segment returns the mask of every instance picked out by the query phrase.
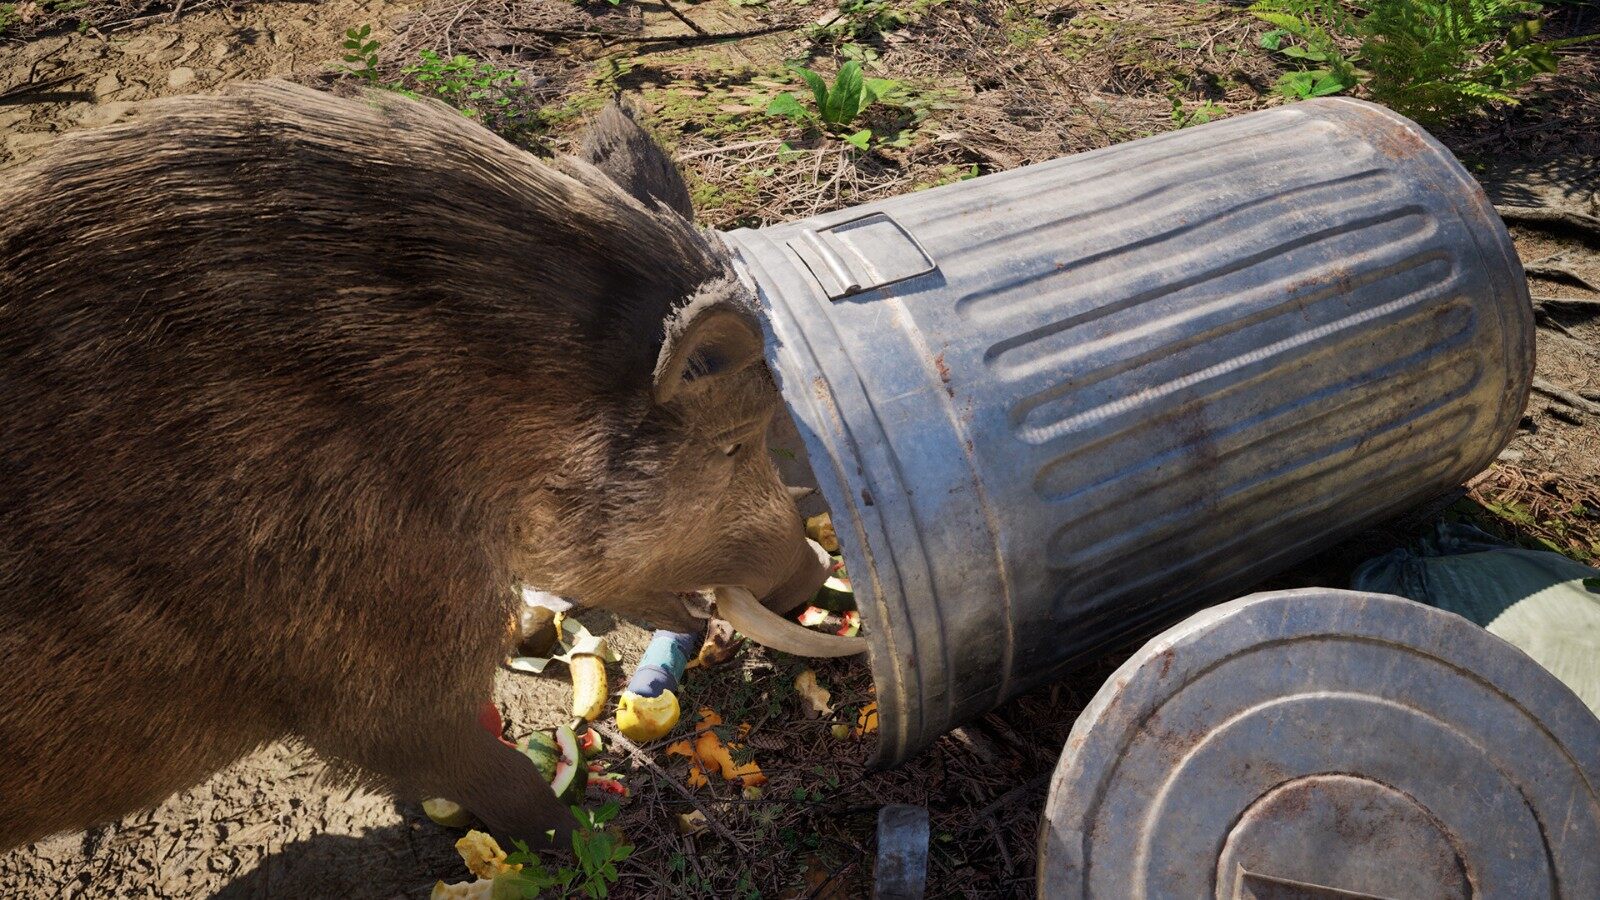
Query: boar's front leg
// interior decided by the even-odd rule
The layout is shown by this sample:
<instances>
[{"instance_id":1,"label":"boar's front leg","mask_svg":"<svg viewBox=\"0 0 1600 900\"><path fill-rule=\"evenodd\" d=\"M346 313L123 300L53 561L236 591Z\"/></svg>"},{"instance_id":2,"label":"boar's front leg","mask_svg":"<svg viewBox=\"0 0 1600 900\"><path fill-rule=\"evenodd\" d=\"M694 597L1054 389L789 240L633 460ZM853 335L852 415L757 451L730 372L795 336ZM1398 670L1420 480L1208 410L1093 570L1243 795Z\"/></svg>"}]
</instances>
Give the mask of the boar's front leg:
<instances>
[{"instance_id":1,"label":"boar's front leg","mask_svg":"<svg viewBox=\"0 0 1600 900\"><path fill-rule=\"evenodd\" d=\"M338 740L335 747L309 737L318 752L345 760L387 780L399 794L415 800L438 796L455 801L476 815L508 851L515 840L526 841L531 848L571 848L570 836L577 820L556 797L531 760L521 752L500 742L478 723L474 709L440 722L393 719L383 735L364 734L361 746Z\"/></svg>"}]
</instances>

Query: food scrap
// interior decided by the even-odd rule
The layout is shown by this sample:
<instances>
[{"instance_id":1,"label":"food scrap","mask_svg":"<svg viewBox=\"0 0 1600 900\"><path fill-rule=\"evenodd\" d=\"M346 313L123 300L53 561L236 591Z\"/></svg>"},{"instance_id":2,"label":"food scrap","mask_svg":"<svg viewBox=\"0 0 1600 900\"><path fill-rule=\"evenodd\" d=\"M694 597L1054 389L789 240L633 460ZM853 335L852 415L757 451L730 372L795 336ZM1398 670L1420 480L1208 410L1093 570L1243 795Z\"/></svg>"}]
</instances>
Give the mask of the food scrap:
<instances>
[{"instance_id":1,"label":"food scrap","mask_svg":"<svg viewBox=\"0 0 1600 900\"><path fill-rule=\"evenodd\" d=\"M658 697L642 697L624 690L617 703L616 721L618 729L623 735L636 742L647 743L664 737L675 727L681 716L680 706L673 691L663 691Z\"/></svg>"},{"instance_id":2,"label":"food scrap","mask_svg":"<svg viewBox=\"0 0 1600 900\"><path fill-rule=\"evenodd\" d=\"M507 666L518 671L541 674L553 659L569 664L573 684L572 715L588 720L598 720L604 711L609 689L604 664L617 662L618 658L603 638L593 635L580 622L564 613L555 613L554 627L559 639L548 649L554 653L548 656L518 656L507 659Z\"/></svg>"},{"instance_id":3,"label":"food scrap","mask_svg":"<svg viewBox=\"0 0 1600 900\"><path fill-rule=\"evenodd\" d=\"M832 713L831 692L821 687L813 670L807 668L795 679L794 686L802 701L802 709L808 718L826 717Z\"/></svg>"},{"instance_id":4,"label":"food scrap","mask_svg":"<svg viewBox=\"0 0 1600 900\"><path fill-rule=\"evenodd\" d=\"M840 548L830 514L825 512L809 518L806 522L806 532L807 536L818 543L829 553L838 553Z\"/></svg>"},{"instance_id":5,"label":"food scrap","mask_svg":"<svg viewBox=\"0 0 1600 900\"><path fill-rule=\"evenodd\" d=\"M434 798L423 801L422 807L425 813L430 820L444 827L455 828L466 827L471 821L471 816L466 809L454 802L443 798Z\"/></svg>"},{"instance_id":6,"label":"food scrap","mask_svg":"<svg viewBox=\"0 0 1600 900\"><path fill-rule=\"evenodd\" d=\"M860 617L858 612L854 610L850 610L844 614L842 623L835 633L841 636L852 637L857 635L860 630Z\"/></svg>"},{"instance_id":7,"label":"food scrap","mask_svg":"<svg viewBox=\"0 0 1600 900\"><path fill-rule=\"evenodd\" d=\"M677 823L679 834L685 836L691 836L705 830L708 826L707 820L704 814L697 810L677 815Z\"/></svg>"},{"instance_id":8,"label":"food scrap","mask_svg":"<svg viewBox=\"0 0 1600 900\"><path fill-rule=\"evenodd\" d=\"M809 606L797 617L800 624L808 627L812 627L824 624L830 615L828 611L815 606Z\"/></svg>"},{"instance_id":9,"label":"food scrap","mask_svg":"<svg viewBox=\"0 0 1600 900\"><path fill-rule=\"evenodd\" d=\"M492 837L475 829L456 842L456 848L466 866L476 877L476 881L447 884L441 880L436 882L430 894L430 900L497 900L522 897L521 887L511 881L521 873L522 865L506 863L506 854Z\"/></svg>"},{"instance_id":10,"label":"food scrap","mask_svg":"<svg viewBox=\"0 0 1600 900\"><path fill-rule=\"evenodd\" d=\"M588 720L598 720L604 711L608 690L608 686L604 660L594 654L573 654L569 662L573 686L573 697L570 710L572 715Z\"/></svg>"},{"instance_id":11,"label":"food scrap","mask_svg":"<svg viewBox=\"0 0 1600 900\"><path fill-rule=\"evenodd\" d=\"M861 708L854 732L855 736L862 736L876 732L878 728L879 719L878 714L878 704L874 701L866 704Z\"/></svg>"},{"instance_id":12,"label":"food scrap","mask_svg":"<svg viewBox=\"0 0 1600 900\"><path fill-rule=\"evenodd\" d=\"M699 635L656 630L627 687L619 697L616 718L618 729L630 740L643 743L659 739L667 735L678 722L681 714L679 704L674 692L688 664L689 655L701 646Z\"/></svg>"},{"instance_id":13,"label":"food scrap","mask_svg":"<svg viewBox=\"0 0 1600 900\"><path fill-rule=\"evenodd\" d=\"M520 864L508 864L506 854L499 846L492 836L480 831L472 830L456 842L455 847L468 869L477 877L490 879L505 872L518 872L522 868Z\"/></svg>"},{"instance_id":14,"label":"food scrap","mask_svg":"<svg viewBox=\"0 0 1600 900\"><path fill-rule=\"evenodd\" d=\"M688 663L688 668L711 667L722 665L732 660L743 641L730 624L723 620L713 619L709 621L704 640L696 657Z\"/></svg>"},{"instance_id":15,"label":"food scrap","mask_svg":"<svg viewBox=\"0 0 1600 900\"><path fill-rule=\"evenodd\" d=\"M550 782L552 791L565 803L577 803L581 798L589 779L589 773L577 735L570 726L559 726L553 733L538 731L531 734L521 749L532 760L542 776Z\"/></svg>"},{"instance_id":16,"label":"food scrap","mask_svg":"<svg viewBox=\"0 0 1600 900\"><path fill-rule=\"evenodd\" d=\"M693 741L686 739L673 744L667 750L668 754L684 756L690 760L691 766L688 782L691 786L698 787L709 784L708 774L718 771L726 781L738 781L742 787L755 787L766 783L766 777L754 760L741 764L733 762L732 753L743 749L739 743L725 744L712 728L722 724L722 718L709 708L700 710L700 720L696 726L696 735ZM739 737L744 737L751 728L747 723L739 726Z\"/></svg>"}]
</instances>

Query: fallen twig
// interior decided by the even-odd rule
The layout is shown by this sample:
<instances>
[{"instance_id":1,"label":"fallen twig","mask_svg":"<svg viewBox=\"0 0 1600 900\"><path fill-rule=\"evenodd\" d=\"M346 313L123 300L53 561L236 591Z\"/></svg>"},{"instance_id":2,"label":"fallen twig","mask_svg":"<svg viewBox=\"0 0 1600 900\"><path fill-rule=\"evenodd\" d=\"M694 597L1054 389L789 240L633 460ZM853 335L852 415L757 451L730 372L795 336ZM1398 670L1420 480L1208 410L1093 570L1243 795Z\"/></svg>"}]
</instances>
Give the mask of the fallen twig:
<instances>
[{"instance_id":1,"label":"fallen twig","mask_svg":"<svg viewBox=\"0 0 1600 900\"><path fill-rule=\"evenodd\" d=\"M699 800L694 794L681 784L645 753L633 742L613 727L604 723L595 722L590 726L595 728L614 744L626 750L632 758L643 765L660 778L682 797L687 800L704 816L709 827L721 837L743 853L749 851Z\"/></svg>"},{"instance_id":2,"label":"fallen twig","mask_svg":"<svg viewBox=\"0 0 1600 900\"><path fill-rule=\"evenodd\" d=\"M502 30L557 38L576 39L590 38L601 39L609 44L674 44L695 45L762 36L794 29L799 26L790 24L769 26L753 29L729 32L703 32L686 35L643 35L625 32L542 28L530 26L505 26Z\"/></svg>"},{"instance_id":3,"label":"fallen twig","mask_svg":"<svg viewBox=\"0 0 1600 900\"><path fill-rule=\"evenodd\" d=\"M1495 206L1496 211L1504 221L1539 226L1557 225L1600 233L1600 217L1573 211L1544 207Z\"/></svg>"},{"instance_id":4,"label":"fallen twig","mask_svg":"<svg viewBox=\"0 0 1600 900\"><path fill-rule=\"evenodd\" d=\"M1575 392L1552 383L1542 378L1534 377L1532 387L1533 391L1542 395L1556 400L1572 408L1595 415L1600 415L1600 404L1585 399Z\"/></svg>"},{"instance_id":5,"label":"fallen twig","mask_svg":"<svg viewBox=\"0 0 1600 900\"><path fill-rule=\"evenodd\" d=\"M1536 307L1562 306L1583 309L1591 309L1600 310L1600 299L1533 295L1531 299Z\"/></svg>"},{"instance_id":6,"label":"fallen twig","mask_svg":"<svg viewBox=\"0 0 1600 900\"><path fill-rule=\"evenodd\" d=\"M662 6L672 15L687 26L697 34L703 35L708 34L703 28L674 6L671 0L660 0Z\"/></svg>"}]
</instances>

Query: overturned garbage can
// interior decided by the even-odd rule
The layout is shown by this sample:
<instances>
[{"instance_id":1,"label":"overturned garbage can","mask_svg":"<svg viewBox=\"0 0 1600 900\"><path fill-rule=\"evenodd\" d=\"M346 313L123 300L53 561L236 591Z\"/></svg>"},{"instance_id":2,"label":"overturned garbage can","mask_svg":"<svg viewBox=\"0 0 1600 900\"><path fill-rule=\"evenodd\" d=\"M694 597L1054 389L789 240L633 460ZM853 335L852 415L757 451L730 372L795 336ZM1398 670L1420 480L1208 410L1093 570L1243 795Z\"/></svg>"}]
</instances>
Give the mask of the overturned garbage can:
<instances>
[{"instance_id":1,"label":"overturned garbage can","mask_svg":"<svg viewBox=\"0 0 1600 900\"><path fill-rule=\"evenodd\" d=\"M959 722L1056 675L1106 644L1151 631L1188 605L1225 598L1336 540L1458 484L1494 459L1519 419L1531 381L1534 327L1525 281L1507 233L1477 186L1451 155L1414 124L1376 105L1324 98L773 227L723 235L769 314L769 357L837 532L867 630L881 717L879 763L898 763Z\"/></svg>"},{"instance_id":2,"label":"overturned garbage can","mask_svg":"<svg viewBox=\"0 0 1600 900\"><path fill-rule=\"evenodd\" d=\"M1600 722L1571 690L1521 651L1462 617L1395 596L1323 589L1256 594L1205 610L1154 638L1111 676L1076 722L1055 772L1040 829L1037 897L1048 898L1148 897L1153 898L1590 898L1600 892Z\"/></svg>"}]
</instances>

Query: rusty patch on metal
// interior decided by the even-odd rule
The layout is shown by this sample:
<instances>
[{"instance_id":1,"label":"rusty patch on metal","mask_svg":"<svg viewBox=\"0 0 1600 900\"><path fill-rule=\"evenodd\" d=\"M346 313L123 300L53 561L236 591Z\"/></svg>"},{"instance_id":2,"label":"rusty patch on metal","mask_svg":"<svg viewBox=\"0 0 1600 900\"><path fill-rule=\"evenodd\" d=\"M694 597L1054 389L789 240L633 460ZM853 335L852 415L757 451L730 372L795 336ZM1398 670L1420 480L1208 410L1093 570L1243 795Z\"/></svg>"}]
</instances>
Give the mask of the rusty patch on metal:
<instances>
[{"instance_id":1,"label":"rusty patch on metal","mask_svg":"<svg viewBox=\"0 0 1600 900\"><path fill-rule=\"evenodd\" d=\"M1387 158L1398 161L1406 160L1423 153L1429 148L1420 136L1410 128L1380 128L1372 131L1368 136L1377 150Z\"/></svg>"}]
</instances>

